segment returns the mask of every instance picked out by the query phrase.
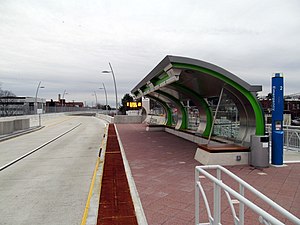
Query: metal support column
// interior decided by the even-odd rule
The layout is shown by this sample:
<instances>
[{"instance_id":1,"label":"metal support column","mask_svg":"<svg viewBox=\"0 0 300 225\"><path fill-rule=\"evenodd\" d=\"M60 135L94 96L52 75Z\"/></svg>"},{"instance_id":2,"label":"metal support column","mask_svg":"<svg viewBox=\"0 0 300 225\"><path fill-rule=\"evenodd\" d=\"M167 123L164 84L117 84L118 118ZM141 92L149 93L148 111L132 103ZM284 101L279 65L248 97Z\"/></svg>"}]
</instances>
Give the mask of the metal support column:
<instances>
[{"instance_id":1,"label":"metal support column","mask_svg":"<svg viewBox=\"0 0 300 225\"><path fill-rule=\"evenodd\" d=\"M271 163L278 166L283 165L283 140L284 142L283 136L284 132L283 131L283 111L284 107L283 92L284 87L283 84L283 78L280 73L276 73L274 77L272 77L272 152Z\"/></svg>"},{"instance_id":2,"label":"metal support column","mask_svg":"<svg viewBox=\"0 0 300 225\"><path fill-rule=\"evenodd\" d=\"M222 87L219 98L218 102L214 116L212 125L208 139L208 143L207 144L211 143L210 142L211 137L213 130L216 118L218 112L219 106L220 105L223 93L224 87Z\"/></svg>"}]
</instances>

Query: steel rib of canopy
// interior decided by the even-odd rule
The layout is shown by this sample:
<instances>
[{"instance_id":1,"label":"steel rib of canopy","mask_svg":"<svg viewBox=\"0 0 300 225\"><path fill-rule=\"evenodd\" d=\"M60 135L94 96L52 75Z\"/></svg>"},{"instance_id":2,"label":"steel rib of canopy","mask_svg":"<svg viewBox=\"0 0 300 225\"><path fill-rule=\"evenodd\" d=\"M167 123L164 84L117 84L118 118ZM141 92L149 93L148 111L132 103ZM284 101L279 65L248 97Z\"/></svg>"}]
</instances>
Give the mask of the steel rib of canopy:
<instances>
[{"instance_id":1,"label":"steel rib of canopy","mask_svg":"<svg viewBox=\"0 0 300 225\"><path fill-rule=\"evenodd\" d=\"M238 110L240 119L240 127L237 140L249 143L251 134L264 135L264 118L262 110L255 94L263 88L261 86L251 85L230 72L215 65L200 60L177 56L166 56L136 87L131 90L137 99L143 96L154 96L162 101L173 101L177 98L177 105L187 100L192 100L195 104L200 112L202 124L200 123L199 128L202 127L203 136L206 136L212 128L212 113L205 99L212 97L218 97L222 88L224 88L224 92L229 96L235 104ZM179 106L180 114L182 117L178 124L188 120L184 107ZM187 126L176 126L177 129L185 129ZM164 92L164 98L160 92ZM169 99L171 95L173 99Z\"/></svg>"}]
</instances>

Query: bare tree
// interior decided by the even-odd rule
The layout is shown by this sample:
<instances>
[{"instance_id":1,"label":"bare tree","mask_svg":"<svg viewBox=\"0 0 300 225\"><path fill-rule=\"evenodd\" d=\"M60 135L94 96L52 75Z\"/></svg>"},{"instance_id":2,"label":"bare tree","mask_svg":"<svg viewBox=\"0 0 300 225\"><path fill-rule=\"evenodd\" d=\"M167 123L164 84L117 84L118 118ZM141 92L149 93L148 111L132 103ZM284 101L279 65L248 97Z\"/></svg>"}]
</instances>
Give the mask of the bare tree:
<instances>
[{"instance_id":1,"label":"bare tree","mask_svg":"<svg viewBox=\"0 0 300 225\"><path fill-rule=\"evenodd\" d=\"M15 100L16 95L10 91L6 90L2 90L0 87L0 116L4 117L5 116L14 116L16 113L22 106L16 102L16 98Z\"/></svg>"}]
</instances>

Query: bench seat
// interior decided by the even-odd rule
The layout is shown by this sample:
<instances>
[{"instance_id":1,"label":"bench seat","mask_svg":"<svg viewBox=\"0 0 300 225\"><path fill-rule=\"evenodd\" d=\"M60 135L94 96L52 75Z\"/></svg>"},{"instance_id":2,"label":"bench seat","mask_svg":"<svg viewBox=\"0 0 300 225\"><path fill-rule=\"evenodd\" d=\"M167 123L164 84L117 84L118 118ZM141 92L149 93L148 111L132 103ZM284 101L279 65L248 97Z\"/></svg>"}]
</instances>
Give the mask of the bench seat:
<instances>
[{"instance_id":1,"label":"bench seat","mask_svg":"<svg viewBox=\"0 0 300 225\"><path fill-rule=\"evenodd\" d=\"M244 165L249 164L249 155L250 149L247 147L242 146L233 144L201 144L200 146L199 144L194 158L199 162L204 165L221 165L225 166L232 165Z\"/></svg>"}]
</instances>

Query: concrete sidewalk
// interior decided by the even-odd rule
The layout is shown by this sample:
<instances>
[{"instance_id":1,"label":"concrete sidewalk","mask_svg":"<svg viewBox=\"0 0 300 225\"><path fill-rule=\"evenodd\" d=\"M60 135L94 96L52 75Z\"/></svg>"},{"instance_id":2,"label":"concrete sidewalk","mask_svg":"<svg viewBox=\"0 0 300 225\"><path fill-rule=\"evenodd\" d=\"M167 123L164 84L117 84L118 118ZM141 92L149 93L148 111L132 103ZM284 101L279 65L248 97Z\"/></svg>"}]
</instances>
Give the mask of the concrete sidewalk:
<instances>
[{"instance_id":1,"label":"concrete sidewalk","mask_svg":"<svg viewBox=\"0 0 300 225\"><path fill-rule=\"evenodd\" d=\"M148 223L152 225L183 225L194 224L194 174L195 166L200 165L194 158L197 145L163 131L147 132L143 124L118 124L117 128L132 172ZM263 169L258 169L248 166L239 166L225 167L228 169L296 216L300 218L300 164L288 164L288 166L279 168L271 167ZM234 224L228 204L224 198L222 208L222 224ZM259 224L257 215L247 209L245 213L245 224ZM250 196L251 200L273 215L278 215L278 213L274 214L273 210L246 192L246 197ZM204 181L206 190L211 202L212 188L211 183ZM229 177L227 182L232 183ZM287 224L292 224L287 221L283 220Z\"/></svg>"}]
</instances>

